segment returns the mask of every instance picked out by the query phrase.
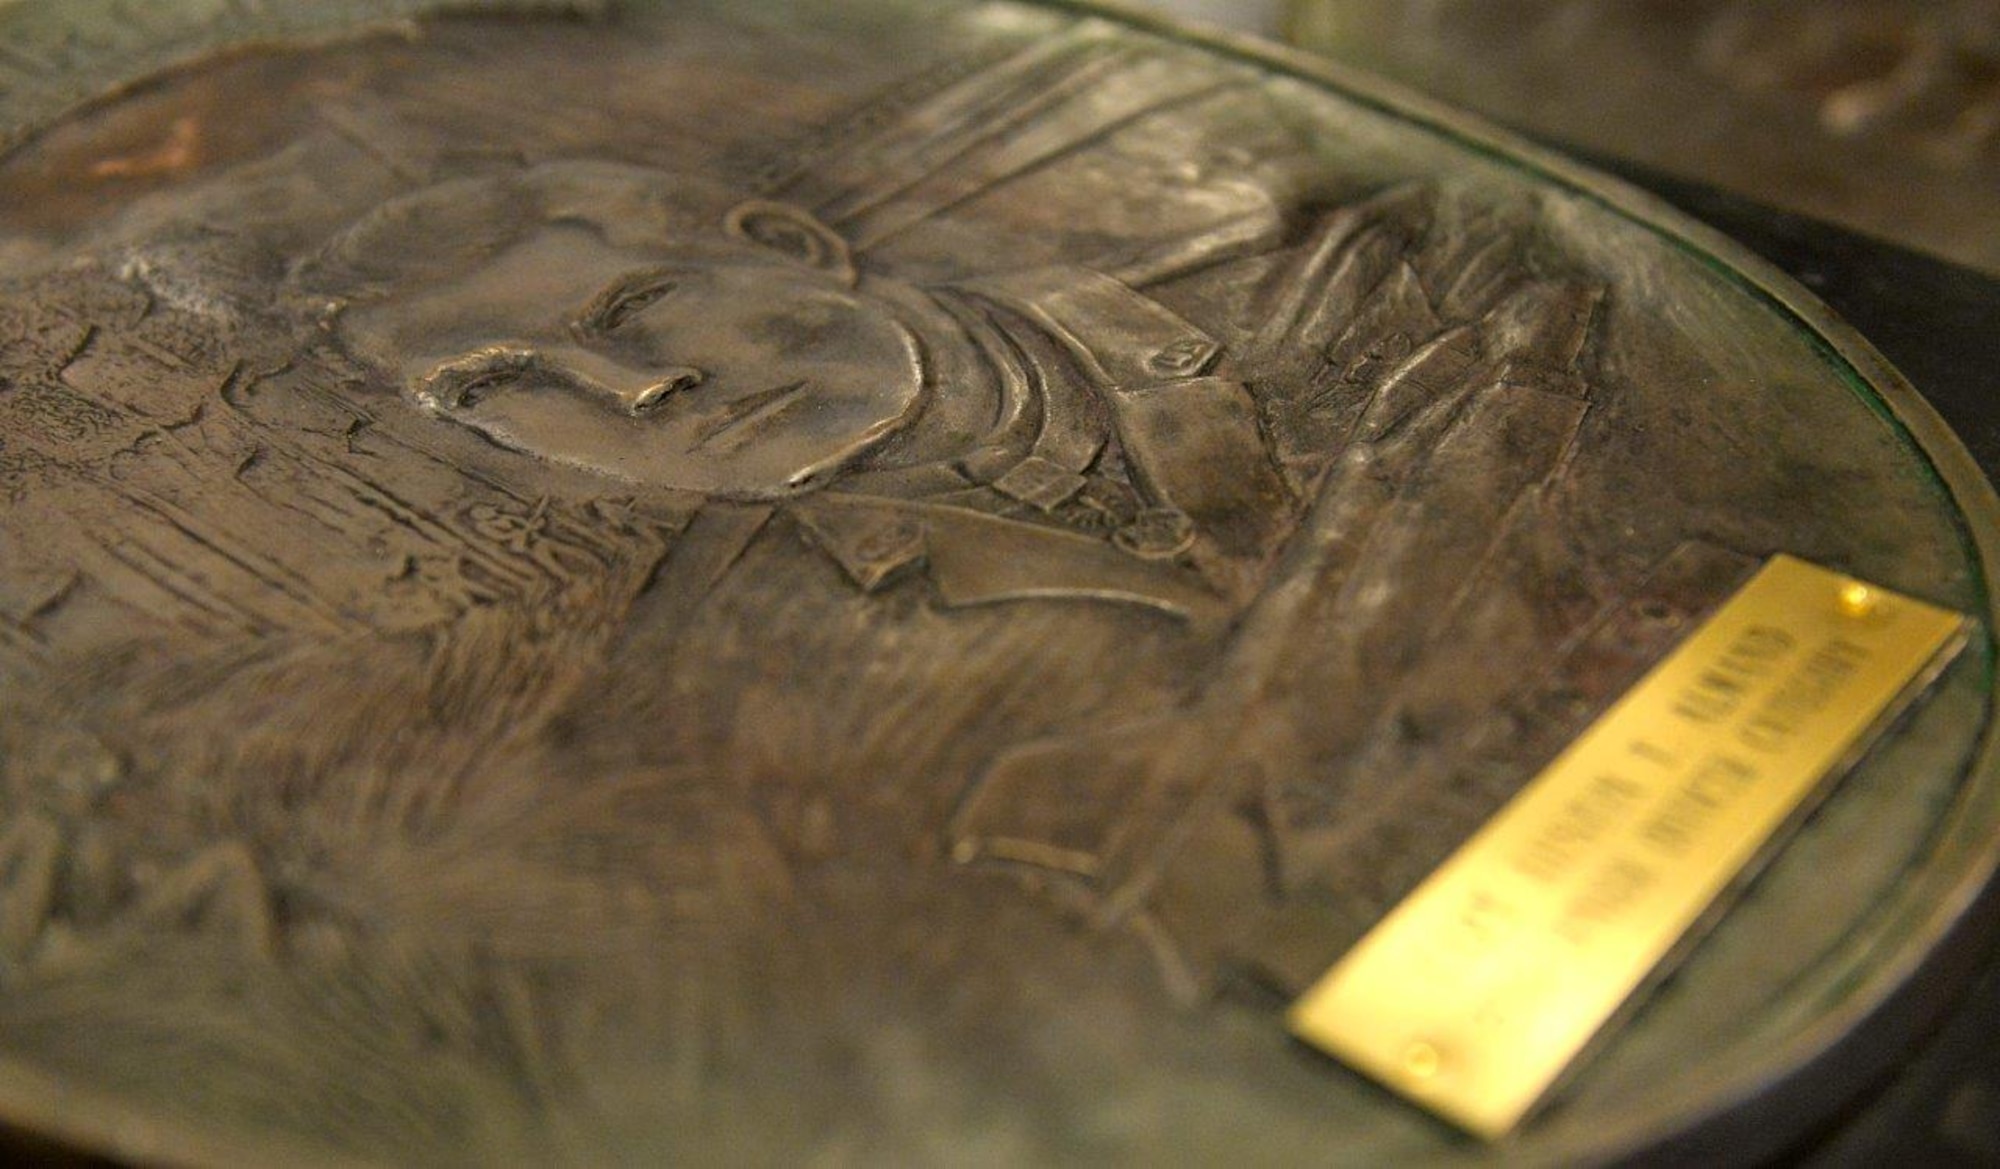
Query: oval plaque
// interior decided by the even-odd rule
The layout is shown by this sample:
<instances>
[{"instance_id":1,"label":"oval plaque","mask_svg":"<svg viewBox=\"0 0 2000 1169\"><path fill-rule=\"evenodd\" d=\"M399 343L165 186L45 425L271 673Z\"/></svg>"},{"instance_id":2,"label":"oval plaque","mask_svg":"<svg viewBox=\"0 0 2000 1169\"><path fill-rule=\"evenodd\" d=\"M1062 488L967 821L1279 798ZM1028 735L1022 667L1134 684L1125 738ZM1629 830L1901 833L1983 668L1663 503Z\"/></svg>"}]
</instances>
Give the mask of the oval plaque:
<instances>
[{"instance_id":1,"label":"oval plaque","mask_svg":"<svg viewBox=\"0 0 2000 1169\"><path fill-rule=\"evenodd\" d=\"M21 2L0 13L0 998L0 1115L95 1150L160 1160L758 1161L1450 1160L1491 1154L1286 1036L1285 1008L1769 558L1793 555L1978 622L1972 644L1842 783L1668 980L1514 1136L1510 1155L1557 1162L1724 1141L1745 1154L1804 1128L1851 1091L1993 864L1991 494L1964 453L1890 368L1790 282L1653 202L1415 98L1306 60L1066 5L1002 2L196 3Z\"/></svg>"}]
</instances>

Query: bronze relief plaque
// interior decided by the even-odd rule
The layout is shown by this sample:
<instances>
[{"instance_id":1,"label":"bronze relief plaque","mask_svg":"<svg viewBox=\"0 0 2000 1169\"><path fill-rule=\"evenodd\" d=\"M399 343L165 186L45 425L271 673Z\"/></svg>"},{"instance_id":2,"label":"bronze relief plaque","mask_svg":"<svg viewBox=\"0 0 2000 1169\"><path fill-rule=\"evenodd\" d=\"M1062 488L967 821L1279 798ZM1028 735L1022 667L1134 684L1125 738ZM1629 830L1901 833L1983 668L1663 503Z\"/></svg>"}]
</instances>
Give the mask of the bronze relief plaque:
<instances>
[{"instance_id":1,"label":"bronze relief plaque","mask_svg":"<svg viewBox=\"0 0 2000 1169\"><path fill-rule=\"evenodd\" d=\"M1487 1154L1285 1037L1282 1008L1768 556L1803 557L1985 621L1992 502L1957 445L1867 346L1728 244L1550 159L1356 78L1067 6L1004 2L200 3L167 8L26 1L0 20L0 752L0 1113L98 1149L173 1160L758 1161L1450 1160ZM1515 1155L1561 1160L1808 1115L1854 1084L1825 1058L1890 1007L1991 866L1990 659L1983 636L1806 826L1691 959L1516 1140Z\"/></svg>"}]
</instances>

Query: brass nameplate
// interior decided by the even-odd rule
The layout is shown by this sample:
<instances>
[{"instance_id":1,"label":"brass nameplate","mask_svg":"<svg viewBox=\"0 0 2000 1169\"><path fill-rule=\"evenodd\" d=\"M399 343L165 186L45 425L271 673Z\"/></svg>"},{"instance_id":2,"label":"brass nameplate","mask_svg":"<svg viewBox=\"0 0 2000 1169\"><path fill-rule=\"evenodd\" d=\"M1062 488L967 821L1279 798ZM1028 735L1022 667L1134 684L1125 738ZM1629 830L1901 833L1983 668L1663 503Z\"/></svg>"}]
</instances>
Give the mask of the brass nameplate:
<instances>
[{"instance_id":1,"label":"brass nameplate","mask_svg":"<svg viewBox=\"0 0 2000 1169\"><path fill-rule=\"evenodd\" d=\"M1960 616L1782 555L1775 559L1565 751L1294 1005L1288 1019L1294 1033L1461 1127L1492 1140L1513 1129L1744 870L1793 822L1827 777L1856 758L1874 734L1965 641L1967 624Z\"/></svg>"}]
</instances>

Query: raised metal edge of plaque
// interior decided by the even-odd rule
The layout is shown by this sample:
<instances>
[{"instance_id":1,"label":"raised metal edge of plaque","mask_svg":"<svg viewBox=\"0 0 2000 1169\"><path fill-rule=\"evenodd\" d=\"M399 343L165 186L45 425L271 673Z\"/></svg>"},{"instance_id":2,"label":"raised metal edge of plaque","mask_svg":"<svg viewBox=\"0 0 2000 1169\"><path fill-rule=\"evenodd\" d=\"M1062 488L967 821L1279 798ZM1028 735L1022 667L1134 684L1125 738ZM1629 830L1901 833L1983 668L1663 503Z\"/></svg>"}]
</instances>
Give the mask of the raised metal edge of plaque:
<instances>
[{"instance_id":1,"label":"raised metal edge of plaque","mask_svg":"<svg viewBox=\"0 0 2000 1169\"><path fill-rule=\"evenodd\" d=\"M2000 927L2000 833L2000 738L1995 726L1994 630L2000 627L2000 495L1945 421L1871 344L1783 270L1659 198L1413 89L1306 52L1240 33L1192 28L1119 0L1017 0L1023 5L1104 18L1319 87L1598 205L1701 261L1808 334L1834 371L1928 467L1959 515L1962 540L1978 570L1979 630L1970 649L1987 684L1986 725L1953 808L1941 817L1925 866L1878 911L1875 935L1891 940L1874 975L1784 1044L1707 1065L1701 1085L1660 1092L1610 1126L1601 1117L1574 1124L1553 1116L1532 1132L1532 1159L1554 1163L1693 1156L1728 1162L1755 1162L1834 1113L1886 1071L1966 986ZM19 0L0 6L0 42L15 51L0 57L0 160L52 124L223 53L308 47L386 31L424 19L461 15L590 14L630 6L625 0L315 0L307 18L251 0L213 0L149 12L147 22L132 22L124 0ZM0 1058L0 1117L27 1129L134 1160L331 1162L326 1152L275 1141L215 1138L64 1083L18 1060ZM13 33L59 29L96 32L54 39L41 72L20 67L25 45Z\"/></svg>"}]
</instances>

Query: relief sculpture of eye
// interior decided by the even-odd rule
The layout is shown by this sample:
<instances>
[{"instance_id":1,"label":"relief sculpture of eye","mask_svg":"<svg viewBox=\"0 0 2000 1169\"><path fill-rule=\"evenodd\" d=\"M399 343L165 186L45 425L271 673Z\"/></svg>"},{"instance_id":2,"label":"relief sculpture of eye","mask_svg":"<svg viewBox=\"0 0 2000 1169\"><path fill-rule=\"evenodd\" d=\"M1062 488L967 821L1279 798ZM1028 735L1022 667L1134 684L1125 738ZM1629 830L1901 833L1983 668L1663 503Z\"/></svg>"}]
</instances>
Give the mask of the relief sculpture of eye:
<instances>
[{"instance_id":1,"label":"relief sculpture of eye","mask_svg":"<svg viewBox=\"0 0 2000 1169\"><path fill-rule=\"evenodd\" d=\"M467 408L477 405L494 392L513 382L518 375L518 371L513 369L497 369L485 373L472 376L459 383L449 397L449 405L458 408Z\"/></svg>"},{"instance_id":2,"label":"relief sculpture of eye","mask_svg":"<svg viewBox=\"0 0 2000 1169\"><path fill-rule=\"evenodd\" d=\"M530 350L492 348L443 362L414 386L414 396L420 405L431 410L453 410L471 407L517 380L536 365L539 356Z\"/></svg>"},{"instance_id":3,"label":"relief sculpture of eye","mask_svg":"<svg viewBox=\"0 0 2000 1169\"><path fill-rule=\"evenodd\" d=\"M580 316L577 327L582 332L600 334L613 332L631 320L636 314L666 298L678 289L676 280L657 274L648 274L627 280L604 294Z\"/></svg>"}]
</instances>

